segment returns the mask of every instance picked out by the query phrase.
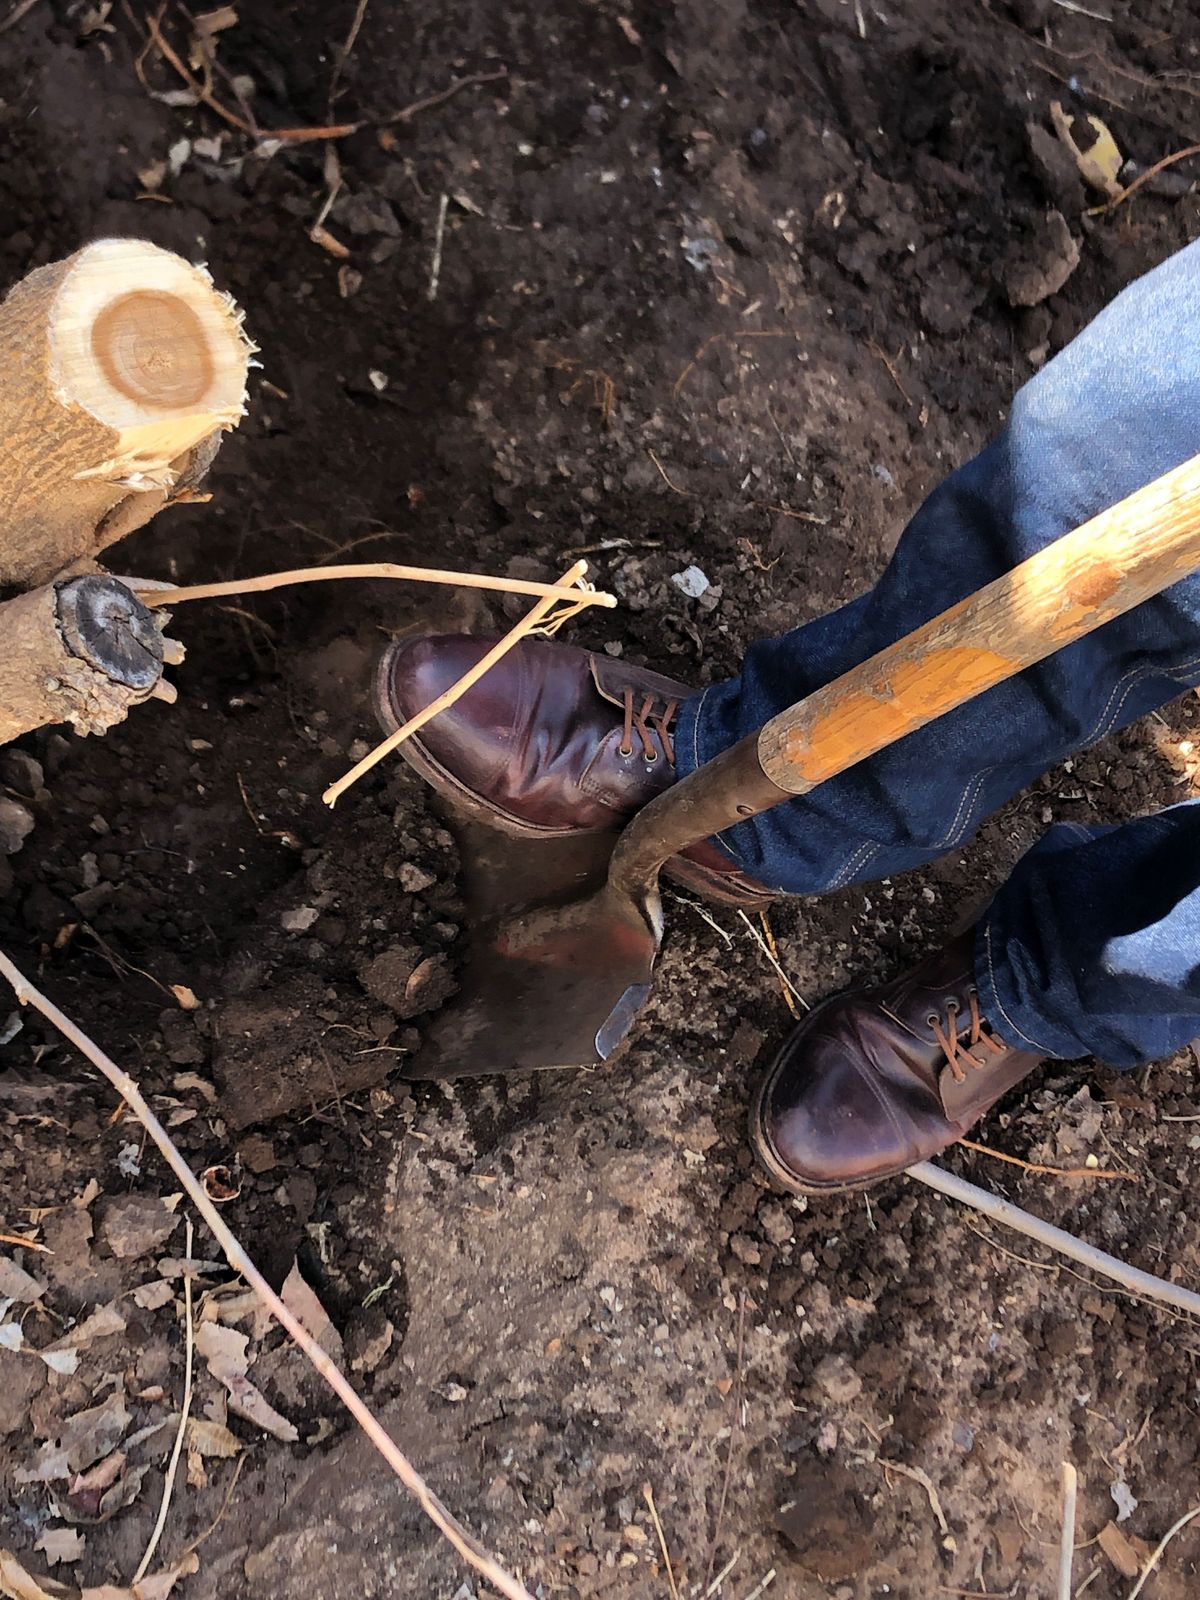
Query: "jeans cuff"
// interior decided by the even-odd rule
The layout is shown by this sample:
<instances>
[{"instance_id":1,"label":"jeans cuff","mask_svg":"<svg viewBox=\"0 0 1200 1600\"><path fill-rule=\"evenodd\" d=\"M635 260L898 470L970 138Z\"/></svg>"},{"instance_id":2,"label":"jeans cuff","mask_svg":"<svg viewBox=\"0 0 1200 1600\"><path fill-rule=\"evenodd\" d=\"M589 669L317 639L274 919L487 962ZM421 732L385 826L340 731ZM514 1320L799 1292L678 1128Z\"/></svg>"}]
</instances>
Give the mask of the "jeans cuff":
<instances>
[{"instance_id":1,"label":"jeans cuff","mask_svg":"<svg viewBox=\"0 0 1200 1600\"><path fill-rule=\"evenodd\" d=\"M996 937L990 908L977 926L974 953L974 975L984 1017L989 1020L1010 1047L1034 1052L1046 1058L1073 1059L1079 1051L1067 1052L1053 1048L1036 1038L1032 1030L1040 1025L1031 1021L1017 996L1005 955L1003 943Z\"/></svg>"}]
</instances>

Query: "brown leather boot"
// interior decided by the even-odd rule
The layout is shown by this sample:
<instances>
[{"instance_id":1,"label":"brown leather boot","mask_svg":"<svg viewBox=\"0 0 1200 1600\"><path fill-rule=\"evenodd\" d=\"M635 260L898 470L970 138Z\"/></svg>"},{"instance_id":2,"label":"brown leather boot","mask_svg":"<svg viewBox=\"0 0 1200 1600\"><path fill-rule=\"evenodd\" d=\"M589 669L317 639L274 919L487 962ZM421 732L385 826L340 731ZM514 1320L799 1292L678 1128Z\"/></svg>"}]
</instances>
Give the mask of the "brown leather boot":
<instances>
[{"instance_id":1,"label":"brown leather boot","mask_svg":"<svg viewBox=\"0 0 1200 1600\"><path fill-rule=\"evenodd\" d=\"M812 1012L791 1035L760 1086L751 1111L751 1143L771 1176L796 1193L813 1194L862 1187L899 1173L955 1142L1009 1090L1041 1064L1039 1055L1011 1048L982 1014L973 978L974 931L964 934L899 979L874 989L832 997Z\"/></svg>"},{"instance_id":2,"label":"brown leather boot","mask_svg":"<svg viewBox=\"0 0 1200 1600\"><path fill-rule=\"evenodd\" d=\"M543 836L615 830L676 779L676 758L672 732L678 708L694 691L662 675L580 648L525 638L452 706L400 747L400 752L426 781L464 813L514 835ZM384 652L376 676L376 707L384 728L390 732L442 693L483 656L494 640L461 635L401 638ZM735 906L763 906L777 893L744 874L716 843L703 841L672 859L666 870L672 878L705 897Z\"/></svg>"}]
</instances>

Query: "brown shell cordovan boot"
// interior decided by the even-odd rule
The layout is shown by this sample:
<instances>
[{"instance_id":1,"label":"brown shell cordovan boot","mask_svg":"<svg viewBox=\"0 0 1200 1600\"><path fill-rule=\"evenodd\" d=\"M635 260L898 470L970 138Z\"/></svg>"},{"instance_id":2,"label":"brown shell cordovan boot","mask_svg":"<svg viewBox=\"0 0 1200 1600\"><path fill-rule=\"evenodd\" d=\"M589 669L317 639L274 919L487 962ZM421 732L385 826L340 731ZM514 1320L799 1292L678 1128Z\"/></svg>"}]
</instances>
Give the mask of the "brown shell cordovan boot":
<instances>
[{"instance_id":1,"label":"brown shell cordovan boot","mask_svg":"<svg viewBox=\"0 0 1200 1600\"><path fill-rule=\"evenodd\" d=\"M694 691L668 677L577 647L529 638L522 640L452 706L437 715L399 748L402 755L434 789L465 815L513 835L533 837L616 830L677 778L673 728L679 707ZM385 651L376 674L376 711L386 731L392 731L444 692L485 654L495 640L465 634L400 638ZM671 878L706 898L734 906L764 906L777 892L747 876L714 841L702 841L672 859L664 869Z\"/></svg>"},{"instance_id":2,"label":"brown shell cordovan boot","mask_svg":"<svg viewBox=\"0 0 1200 1600\"><path fill-rule=\"evenodd\" d=\"M760 1085L751 1110L751 1141L763 1165L779 1184L797 1193L816 1194L863 1187L899 1173L954 1143L1008 1091L1041 1064L1042 1056L1010 1047L981 1012L973 971L974 930L961 936L898 979L877 988L832 997L807 1016L789 1038Z\"/></svg>"}]
</instances>

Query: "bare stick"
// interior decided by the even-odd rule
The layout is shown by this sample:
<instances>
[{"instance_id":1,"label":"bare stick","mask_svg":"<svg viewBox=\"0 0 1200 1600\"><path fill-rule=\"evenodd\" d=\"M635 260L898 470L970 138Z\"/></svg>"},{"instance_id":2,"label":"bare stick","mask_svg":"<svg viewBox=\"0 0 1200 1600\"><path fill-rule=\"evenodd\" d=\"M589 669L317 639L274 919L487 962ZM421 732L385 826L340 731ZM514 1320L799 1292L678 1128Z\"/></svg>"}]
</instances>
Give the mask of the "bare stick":
<instances>
[{"instance_id":1,"label":"bare stick","mask_svg":"<svg viewBox=\"0 0 1200 1600\"><path fill-rule=\"evenodd\" d=\"M340 796L361 777L438 714L452 705L522 639L546 619L563 593L561 589L542 599L470 669L449 688L395 731L323 793L323 801L332 808ZM580 560L565 574L562 582L564 589L578 580L587 569L587 562ZM569 597L577 601L583 597L582 591L574 591Z\"/></svg>"},{"instance_id":2,"label":"bare stick","mask_svg":"<svg viewBox=\"0 0 1200 1600\"><path fill-rule=\"evenodd\" d=\"M177 604L185 601L243 595L329 579L368 579L377 578L430 583L576 601L611 609L618 605L614 595L574 586L565 579L556 585L440 569L409 566L387 562L292 569L251 578L182 587L163 586L158 580L144 580L134 577L121 580L136 592L141 602L148 607ZM576 585L589 569L586 561L578 564Z\"/></svg>"},{"instance_id":3,"label":"bare stick","mask_svg":"<svg viewBox=\"0 0 1200 1600\"><path fill-rule=\"evenodd\" d=\"M194 1335L192 1308L192 1274L189 1269L184 1276L186 1340L185 1375L184 1393L179 1424L165 1478L159 1513L149 1542L131 1582L131 1587L136 1587L146 1572L159 1543L165 1524L174 1486L191 1407L193 1383ZM186 1259L191 1260L193 1253L193 1225L190 1216L186 1219Z\"/></svg>"},{"instance_id":4,"label":"bare stick","mask_svg":"<svg viewBox=\"0 0 1200 1600\"><path fill-rule=\"evenodd\" d=\"M663 1528L655 1503L651 1484L647 1482L642 1487L643 1496L649 1508L664 1560L672 1600L679 1600L679 1593Z\"/></svg>"},{"instance_id":5,"label":"bare stick","mask_svg":"<svg viewBox=\"0 0 1200 1600\"><path fill-rule=\"evenodd\" d=\"M1068 1177L1077 1177L1138 1182L1136 1174L1120 1169L1079 1167L1067 1168L1027 1161L1023 1159L968 1139L960 1139L956 1142L962 1147L1014 1166L1034 1174Z\"/></svg>"},{"instance_id":6,"label":"bare stick","mask_svg":"<svg viewBox=\"0 0 1200 1600\"><path fill-rule=\"evenodd\" d=\"M1078 1480L1075 1466L1065 1461L1062 1465L1063 1515L1057 1595L1059 1600L1072 1600L1072 1581Z\"/></svg>"},{"instance_id":7,"label":"bare stick","mask_svg":"<svg viewBox=\"0 0 1200 1600\"><path fill-rule=\"evenodd\" d=\"M1180 1517L1163 1537L1148 1559L1128 1600L1137 1600L1150 1576L1170 1541L1187 1525L1200 1514L1200 1505Z\"/></svg>"},{"instance_id":8,"label":"bare stick","mask_svg":"<svg viewBox=\"0 0 1200 1600\"><path fill-rule=\"evenodd\" d=\"M440 195L429 281L425 297L431 302L436 301L440 281L446 221L449 196L444 192Z\"/></svg>"},{"instance_id":9,"label":"bare stick","mask_svg":"<svg viewBox=\"0 0 1200 1600\"><path fill-rule=\"evenodd\" d=\"M1192 144L1158 161L1148 168L1110 200L1103 204L1088 209L1086 215L1102 215L1125 203L1142 185L1162 171L1180 161L1200 154L1200 144Z\"/></svg>"},{"instance_id":10,"label":"bare stick","mask_svg":"<svg viewBox=\"0 0 1200 1600\"><path fill-rule=\"evenodd\" d=\"M1136 1295L1172 1306L1200 1317L1200 1294L1129 1265L1053 1225L929 1162L922 1162L908 1169L907 1175L1112 1280Z\"/></svg>"},{"instance_id":11,"label":"bare stick","mask_svg":"<svg viewBox=\"0 0 1200 1600\"><path fill-rule=\"evenodd\" d=\"M355 1419L380 1454L449 1543L508 1600L534 1600L525 1587L506 1572L436 1496L328 1356L267 1283L203 1189L199 1181L143 1097L135 1081L20 972L4 952L0 950L0 974L11 984L20 1004L31 1004L104 1075L145 1129L221 1247L232 1268L244 1278Z\"/></svg>"}]
</instances>

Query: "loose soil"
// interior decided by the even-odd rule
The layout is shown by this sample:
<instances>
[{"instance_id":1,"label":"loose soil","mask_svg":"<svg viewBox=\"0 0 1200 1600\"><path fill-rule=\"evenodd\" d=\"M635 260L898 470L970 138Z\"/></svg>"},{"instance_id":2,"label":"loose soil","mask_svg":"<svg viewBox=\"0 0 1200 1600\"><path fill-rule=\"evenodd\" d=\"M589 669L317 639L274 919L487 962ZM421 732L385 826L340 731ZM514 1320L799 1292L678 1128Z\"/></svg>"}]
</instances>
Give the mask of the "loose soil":
<instances>
[{"instance_id":1,"label":"loose soil","mask_svg":"<svg viewBox=\"0 0 1200 1600\"><path fill-rule=\"evenodd\" d=\"M36 832L0 871L2 945L141 1080L195 1167L229 1167L227 1217L277 1284L297 1261L339 1330L356 1380L451 1507L544 1595L666 1596L671 1590L642 1486L650 1483L682 1594L733 1564L718 1593L799 1599L1053 1594L1060 1461L1081 1470L1079 1579L1093 1600L1115 1600L1131 1587L1092 1540L1109 1520L1151 1544L1197 1499L1196 1336L1185 1321L1086 1279L905 1182L810 1206L774 1195L752 1164L742 1131L751 1081L792 1024L777 981L742 921L674 900L655 998L627 1054L604 1071L410 1088L395 1074L450 980L461 919L452 839L403 765L383 766L329 814L319 795L374 735L367 684L384 640L411 628L497 626L513 612L477 597L373 582L180 608L179 705L149 704L101 741L31 737L0 775L36 812ZM1145 165L1194 139L1199 31L1195 7L1118 0L1112 24L1042 0L806 0L371 3L336 87L335 116L376 119L471 73L508 72L383 130L370 126L338 144L344 188L326 223L345 259L309 240L329 170L323 143L257 149L208 110L178 104L180 81L151 55L126 9L41 2L0 38L2 284L98 235L139 234L206 262L242 305L262 355L245 424L220 452L209 505L172 513L118 550L112 569L197 582L341 557L428 562L548 578L584 546L622 609L583 619L572 636L700 684L731 674L747 641L820 613L871 583L919 497L993 433L1018 385L1116 291L1200 230L1196 197L1148 193L1102 219L1045 136L1051 100L1106 118L1123 152ZM126 1328L86 1344L74 1376L0 1349L4 1542L38 1573L42 1530L82 1515L78 1582L127 1582L150 1535L182 1395L181 1224L163 1241L128 1198L169 1196L176 1186L96 1075L30 1016L1 1052L3 1231L34 1233L54 1254L4 1247L47 1287L23 1321L28 1345L44 1347L114 1301ZM300 1433L286 1444L230 1412L243 1463L208 1455L180 1475L159 1555L170 1564L219 1517L185 1597L467 1597L481 1592L278 1338L246 1322L254 1383ZM1092 1154L1133 1180L1053 1179L958 1149L953 1168L1150 1270L1197 1282L1198 1066L1190 1054L1122 1078L1093 1061L1057 1065L985 1123L980 1138L1016 1156L1071 1167ZM1052 818L1136 815L1196 791L1192 699L1050 775L929 872L774 912L782 959L808 1000L899 970L980 902ZM353 7L252 2L218 39L223 68L248 77L262 127L323 123ZM133 1434L116 1506L20 1477L67 1419L118 1391ZM1181 1534L1145 1593L1166 1600L1196 1593L1200 1532ZM1050 205L1065 214L1082 257L1064 287L1030 310L1009 303L1066 268ZM198 1362L196 1415L221 1421L223 1392ZM669 581L694 562L713 586L694 602ZM440 196L450 196L436 294L431 273ZM183 53L189 27L174 6L163 23Z\"/></svg>"}]
</instances>

